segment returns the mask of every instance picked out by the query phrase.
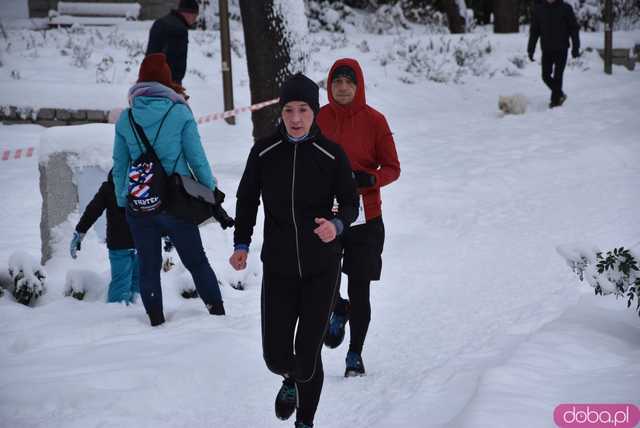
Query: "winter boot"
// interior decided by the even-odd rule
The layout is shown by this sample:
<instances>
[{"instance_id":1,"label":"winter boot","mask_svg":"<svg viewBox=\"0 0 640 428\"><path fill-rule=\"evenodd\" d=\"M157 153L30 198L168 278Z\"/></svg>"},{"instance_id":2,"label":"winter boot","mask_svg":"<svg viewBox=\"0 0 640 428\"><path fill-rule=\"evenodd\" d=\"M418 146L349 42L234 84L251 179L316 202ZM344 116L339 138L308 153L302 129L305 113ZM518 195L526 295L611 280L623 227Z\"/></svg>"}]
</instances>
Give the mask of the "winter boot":
<instances>
[{"instance_id":1,"label":"winter boot","mask_svg":"<svg viewBox=\"0 0 640 428\"><path fill-rule=\"evenodd\" d=\"M154 312L152 313L148 313L149 318L151 326L153 327L158 326L164 323L165 322L165 318L163 313L161 312Z\"/></svg>"},{"instance_id":2,"label":"winter boot","mask_svg":"<svg viewBox=\"0 0 640 428\"><path fill-rule=\"evenodd\" d=\"M218 302L216 302L207 305L207 309L208 309L210 314L213 315L224 315L226 314L222 300Z\"/></svg>"},{"instance_id":3,"label":"winter boot","mask_svg":"<svg viewBox=\"0 0 640 428\"><path fill-rule=\"evenodd\" d=\"M345 326L349 318L349 301L344 299L339 299L330 318L329 328L325 335L324 342L325 346L334 349L338 347L343 342L345 334Z\"/></svg>"},{"instance_id":4,"label":"winter boot","mask_svg":"<svg viewBox=\"0 0 640 428\"><path fill-rule=\"evenodd\" d=\"M297 390L294 379L289 378L285 378L281 387L276 397L275 404L275 412L277 419L286 420L294 413L297 403Z\"/></svg>"},{"instance_id":5,"label":"winter boot","mask_svg":"<svg viewBox=\"0 0 640 428\"><path fill-rule=\"evenodd\" d=\"M300 421L296 421L294 427L295 428L313 428L313 425L308 425Z\"/></svg>"},{"instance_id":6,"label":"winter boot","mask_svg":"<svg viewBox=\"0 0 640 428\"><path fill-rule=\"evenodd\" d=\"M348 351L346 358L346 364L345 377L349 377L364 376L365 374L365 370L361 356L353 351Z\"/></svg>"}]
</instances>

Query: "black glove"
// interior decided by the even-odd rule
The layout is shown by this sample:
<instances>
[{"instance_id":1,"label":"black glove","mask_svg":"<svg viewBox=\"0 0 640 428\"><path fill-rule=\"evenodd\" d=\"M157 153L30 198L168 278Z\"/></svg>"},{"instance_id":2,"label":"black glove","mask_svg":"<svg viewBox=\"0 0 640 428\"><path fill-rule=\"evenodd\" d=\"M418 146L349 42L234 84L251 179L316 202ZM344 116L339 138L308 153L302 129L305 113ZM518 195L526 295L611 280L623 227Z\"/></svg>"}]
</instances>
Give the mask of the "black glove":
<instances>
[{"instance_id":1,"label":"black glove","mask_svg":"<svg viewBox=\"0 0 640 428\"><path fill-rule=\"evenodd\" d=\"M530 52L528 52L528 56L530 60L530 61L534 62L535 61L534 56L534 52L532 51Z\"/></svg>"},{"instance_id":2,"label":"black glove","mask_svg":"<svg viewBox=\"0 0 640 428\"><path fill-rule=\"evenodd\" d=\"M216 204L221 205L224 201L226 196L216 185L216 187L214 190L214 199Z\"/></svg>"},{"instance_id":3,"label":"black glove","mask_svg":"<svg viewBox=\"0 0 640 428\"><path fill-rule=\"evenodd\" d=\"M571 53L573 58L578 58L580 55L579 49L575 48L573 48Z\"/></svg>"},{"instance_id":4,"label":"black glove","mask_svg":"<svg viewBox=\"0 0 640 428\"><path fill-rule=\"evenodd\" d=\"M375 186L376 182L376 176L371 174L364 171L354 171L353 173L358 188L364 188L371 187Z\"/></svg>"},{"instance_id":5,"label":"black glove","mask_svg":"<svg viewBox=\"0 0 640 428\"><path fill-rule=\"evenodd\" d=\"M224 229L235 226L235 220L231 217L228 214L224 209L221 204L216 204L213 208L212 213L214 218L220 225Z\"/></svg>"}]
</instances>

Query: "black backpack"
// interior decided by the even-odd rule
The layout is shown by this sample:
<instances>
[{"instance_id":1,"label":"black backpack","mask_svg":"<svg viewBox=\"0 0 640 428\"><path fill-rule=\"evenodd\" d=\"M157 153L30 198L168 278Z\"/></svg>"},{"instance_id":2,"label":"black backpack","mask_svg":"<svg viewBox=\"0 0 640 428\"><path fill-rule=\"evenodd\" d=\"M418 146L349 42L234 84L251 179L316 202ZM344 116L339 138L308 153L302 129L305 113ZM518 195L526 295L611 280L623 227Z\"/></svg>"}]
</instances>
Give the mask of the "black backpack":
<instances>
[{"instance_id":1,"label":"black backpack","mask_svg":"<svg viewBox=\"0 0 640 428\"><path fill-rule=\"evenodd\" d=\"M127 209L131 215L140 217L158 213L168 208L167 191L167 174L141 126L135 122L131 109L129 109L128 116L134 135L142 153L130 166L128 176ZM174 103L167 111L163 117L153 142L155 143L166 118L168 114L175 105ZM144 145L145 151L140 143L141 140Z\"/></svg>"}]
</instances>

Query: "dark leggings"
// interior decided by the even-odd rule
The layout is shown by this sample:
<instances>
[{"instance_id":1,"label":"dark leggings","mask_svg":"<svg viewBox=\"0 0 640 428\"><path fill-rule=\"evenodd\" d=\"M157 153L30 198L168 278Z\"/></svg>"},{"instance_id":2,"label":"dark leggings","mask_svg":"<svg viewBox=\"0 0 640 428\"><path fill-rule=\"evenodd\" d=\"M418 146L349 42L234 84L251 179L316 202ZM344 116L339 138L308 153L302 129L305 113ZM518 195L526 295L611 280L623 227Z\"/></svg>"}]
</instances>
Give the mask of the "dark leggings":
<instances>
[{"instance_id":1,"label":"dark leggings","mask_svg":"<svg viewBox=\"0 0 640 428\"><path fill-rule=\"evenodd\" d=\"M298 391L298 405L296 419L312 426L319 401L324 378L321 354L323 339L327 329L331 308L339 286L340 268L339 260L336 256L335 262L323 273L306 278L288 277L270 273L266 267L263 273L262 294L261 298L262 308L262 325L263 355L268 368L276 374L290 376L295 380Z\"/></svg>"},{"instance_id":2,"label":"dark leggings","mask_svg":"<svg viewBox=\"0 0 640 428\"><path fill-rule=\"evenodd\" d=\"M349 300L346 300L339 296L336 302L335 313L343 315L349 312L349 329L351 332L351 340L349 343L349 351L354 352L357 354L362 354L362 350L371 319L371 302L369 298L371 287L371 281L364 279L356 279L349 277L349 287L348 285Z\"/></svg>"},{"instance_id":3,"label":"dark leggings","mask_svg":"<svg viewBox=\"0 0 640 428\"><path fill-rule=\"evenodd\" d=\"M348 291L350 310L349 318L350 332L350 340L349 351L361 354L371 318L370 291L370 280L360 280L349 277L348 286Z\"/></svg>"}]
</instances>

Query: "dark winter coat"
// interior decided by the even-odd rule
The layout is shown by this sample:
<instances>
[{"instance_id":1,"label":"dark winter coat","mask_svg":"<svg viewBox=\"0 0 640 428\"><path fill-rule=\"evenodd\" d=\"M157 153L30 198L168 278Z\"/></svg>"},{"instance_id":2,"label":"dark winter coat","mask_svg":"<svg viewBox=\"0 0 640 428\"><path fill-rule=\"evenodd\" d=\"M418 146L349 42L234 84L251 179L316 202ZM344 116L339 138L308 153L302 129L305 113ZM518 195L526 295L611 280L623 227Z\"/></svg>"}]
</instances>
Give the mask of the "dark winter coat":
<instances>
[{"instance_id":1,"label":"dark winter coat","mask_svg":"<svg viewBox=\"0 0 640 428\"><path fill-rule=\"evenodd\" d=\"M542 51L558 51L567 50L569 46L569 39L571 39L572 50L577 53L580 47L579 32L579 27L573 10L571 6L561 0L555 0L552 4L544 0L535 4L532 16L528 46L528 54L533 55L538 38L540 38Z\"/></svg>"},{"instance_id":2,"label":"dark winter coat","mask_svg":"<svg viewBox=\"0 0 640 428\"><path fill-rule=\"evenodd\" d=\"M188 45L188 24L182 15L174 10L165 16L155 21L150 29L148 45L146 55L157 53L164 53L171 69L173 81L180 85L185 75L186 68Z\"/></svg>"},{"instance_id":3,"label":"dark winter coat","mask_svg":"<svg viewBox=\"0 0 640 428\"><path fill-rule=\"evenodd\" d=\"M358 189L362 194L366 219L368 220L381 216L382 211L381 202L380 188L398 179L400 172L400 166L392 134L384 115L366 104L364 77L360 66L356 60L350 59L337 60L330 70L327 82L329 104L321 108L317 118L317 122L323 134L340 145L347 155L351 165L354 171L363 171L376 176L376 184L372 187ZM356 73L357 87L354 100L351 104L345 106L337 103L333 97L331 86L334 72L339 66L348 66Z\"/></svg>"},{"instance_id":4,"label":"dark winter coat","mask_svg":"<svg viewBox=\"0 0 640 428\"><path fill-rule=\"evenodd\" d=\"M107 215L106 221L107 227L107 245L108 249L113 250L127 249L134 248L134 244L125 215L125 209L117 206L114 189L114 185L111 173L109 173L108 180L102 183L98 191L85 209L76 227L76 231L84 234L89 230L106 209Z\"/></svg>"},{"instance_id":5,"label":"dark winter coat","mask_svg":"<svg viewBox=\"0 0 640 428\"><path fill-rule=\"evenodd\" d=\"M326 244L313 231L318 227L314 218L334 219L332 208L335 197L339 205L336 216L346 228L356 219L358 211L358 199L355 185L348 159L340 146L326 139L315 124L306 140L296 143L287 140L285 127L281 125L278 132L271 136L257 141L252 148L237 192L236 221L234 237L234 244L250 244L261 195L264 205L264 237L261 256L265 271L289 277L308 277L322 273L335 264L342 248L338 239Z\"/></svg>"}]
</instances>

